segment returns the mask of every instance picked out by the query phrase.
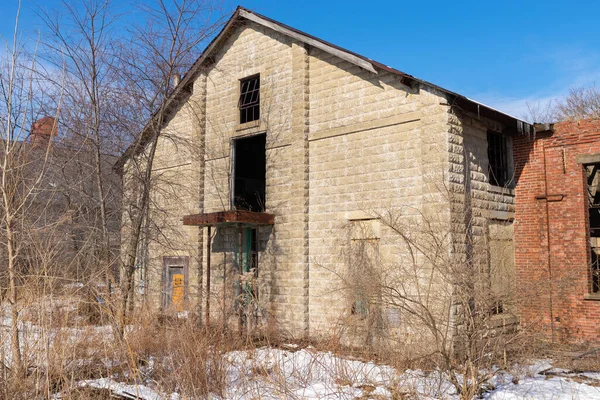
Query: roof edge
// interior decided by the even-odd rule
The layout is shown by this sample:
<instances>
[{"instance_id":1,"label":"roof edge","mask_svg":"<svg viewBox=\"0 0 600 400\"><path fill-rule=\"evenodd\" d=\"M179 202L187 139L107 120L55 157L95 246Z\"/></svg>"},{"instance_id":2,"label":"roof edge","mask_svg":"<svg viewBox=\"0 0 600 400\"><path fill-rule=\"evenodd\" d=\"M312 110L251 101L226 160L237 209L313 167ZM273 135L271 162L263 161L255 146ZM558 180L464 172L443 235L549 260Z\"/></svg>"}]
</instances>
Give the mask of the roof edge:
<instances>
[{"instance_id":1,"label":"roof edge","mask_svg":"<svg viewBox=\"0 0 600 400\"><path fill-rule=\"evenodd\" d=\"M511 134L528 134L535 130L532 124L506 113L429 82L425 81L353 52L335 45L240 6L238 6L235 11L219 33L213 39L187 72L173 91L166 102L165 108L168 109L183 98L187 87L193 82L205 62L209 61L213 52L240 20L244 19L261 25L306 44L322 50L377 75L379 69L402 77L407 80L419 83L441 91L455 99L456 104L452 104L482 115L484 114L501 119L505 123L511 124L509 130ZM135 141L123 154L115 164L114 168L118 171L122 169L125 163L131 156L140 152L145 148L144 138L152 120L157 117L156 112L140 134L140 139Z\"/></svg>"},{"instance_id":2,"label":"roof edge","mask_svg":"<svg viewBox=\"0 0 600 400\"><path fill-rule=\"evenodd\" d=\"M350 52L329 44L325 42L273 20L271 20L259 14L254 13L242 8L239 9L240 16L258 24L269 28L275 31L314 47L318 48L326 52L358 66L370 72L377 74L377 72L372 63Z\"/></svg>"}]
</instances>

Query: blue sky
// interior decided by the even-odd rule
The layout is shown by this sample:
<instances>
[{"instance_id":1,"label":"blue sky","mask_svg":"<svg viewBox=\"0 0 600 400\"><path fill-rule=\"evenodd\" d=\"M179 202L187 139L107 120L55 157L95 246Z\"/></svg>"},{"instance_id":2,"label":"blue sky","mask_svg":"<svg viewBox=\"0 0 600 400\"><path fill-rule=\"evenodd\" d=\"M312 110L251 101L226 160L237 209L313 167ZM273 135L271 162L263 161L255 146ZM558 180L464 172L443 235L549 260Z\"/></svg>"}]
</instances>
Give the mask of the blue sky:
<instances>
[{"instance_id":1,"label":"blue sky","mask_svg":"<svg viewBox=\"0 0 600 400\"><path fill-rule=\"evenodd\" d=\"M571 86L589 86L600 82L600 25L597 21L600 16L600 2L582 0L575 5L562 1L505 0L501 1L380 1L376 2L354 1L283 1L247 0L240 5L326 40L416 76L518 116L525 112L525 102L543 102L565 94ZM51 8L59 4L58 0L23 0L21 24L26 36L40 27L35 10L40 5ZM12 33L17 0L0 0L0 35L5 38ZM225 0L223 9L231 11L240 3L230 0Z\"/></svg>"}]
</instances>

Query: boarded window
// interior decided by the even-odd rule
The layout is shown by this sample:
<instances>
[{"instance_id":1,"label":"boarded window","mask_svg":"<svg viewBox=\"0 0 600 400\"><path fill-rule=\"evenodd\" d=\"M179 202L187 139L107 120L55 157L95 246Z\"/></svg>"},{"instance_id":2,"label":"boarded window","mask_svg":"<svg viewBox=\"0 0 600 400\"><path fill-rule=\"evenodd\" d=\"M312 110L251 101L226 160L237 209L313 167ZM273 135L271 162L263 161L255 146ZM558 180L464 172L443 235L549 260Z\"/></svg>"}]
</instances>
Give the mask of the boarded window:
<instances>
[{"instance_id":1,"label":"boarded window","mask_svg":"<svg viewBox=\"0 0 600 400\"><path fill-rule=\"evenodd\" d=\"M379 281L377 274L377 268L379 256L379 220L373 219L368 220L358 220L350 221L350 253L348 258L349 270L348 282L350 283L350 310L351 314L364 318L368 317L373 311L373 304L378 297L380 292Z\"/></svg>"},{"instance_id":2,"label":"boarded window","mask_svg":"<svg viewBox=\"0 0 600 400\"><path fill-rule=\"evenodd\" d=\"M514 263L513 226L512 222L508 221L492 220L488 224L489 232L490 272L491 290L492 294L490 308L491 314L499 314L507 311L508 304L513 296L512 289L514 285L515 274Z\"/></svg>"},{"instance_id":3,"label":"boarded window","mask_svg":"<svg viewBox=\"0 0 600 400\"><path fill-rule=\"evenodd\" d=\"M240 123L244 123L259 120L260 116L260 76L258 75L240 80L240 96L239 101L240 119Z\"/></svg>"}]
</instances>

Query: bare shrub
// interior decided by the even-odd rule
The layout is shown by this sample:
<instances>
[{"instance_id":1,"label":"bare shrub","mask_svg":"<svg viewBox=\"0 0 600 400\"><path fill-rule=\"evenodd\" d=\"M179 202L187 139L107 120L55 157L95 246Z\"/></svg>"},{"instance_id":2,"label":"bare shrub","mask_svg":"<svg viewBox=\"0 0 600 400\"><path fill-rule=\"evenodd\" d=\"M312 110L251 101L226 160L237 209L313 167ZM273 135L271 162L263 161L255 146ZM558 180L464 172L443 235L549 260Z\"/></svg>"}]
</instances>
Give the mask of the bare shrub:
<instances>
[{"instance_id":1,"label":"bare shrub","mask_svg":"<svg viewBox=\"0 0 600 400\"><path fill-rule=\"evenodd\" d=\"M434 207L399 207L365 211L370 217L359 221L351 221L342 259L346 260L341 270L335 271L342 281L342 292L349 301L349 311L340 324L338 336L346 344L363 345L402 368L408 365L442 372L462 399L470 399L480 394L491 377L517 355L530 337L524 327L518 328L518 297L514 291L515 284L510 259L513 226L500 222L490 222L477 214L463 194L452 193L442 185L439 195L453 206L447 214ZM375 224L380 234L371 233Z\"/></svg>"},{"instance_id":2,"label":"bare shrub","mask_svg":"<svg viewBox=\"0 0 600 400\"><path fill-rule=\"evenodd\" d=\"M566 95L557 98L543 103L526 103L527 109L523 116L523 118L532 122L544 123L548 123L560 121L589 119L600 118L600 89L594 83L592 86L586 87L582 86L576 87L571 87Z\"/></svg>"},{"instance_id":3,"label":"bare shrub","mask_svg":"<svg viewBox=\"0 0 600 400\"><path fill-rule=\"evenodd\" d=\"M32 316L31 321L25 318L18 324L23 342L22 351L27 368L27 374L20 379L8 379L4 392L7 398L49 398L53 395L60 392L64 398L71 398L71 394L77 391L77 381L98 378L115 374L123 374L127 366L122 362L119 348L114 345L111 338L109 326L78 325L70 319L77 314L75 309L65 310L59 318L48 312L52 305L61 301L52 301L49 296L39 300L37 306L30 306L23 312L23 316Z\"/></svg>"},{"instance_id":4,"label":"bare shrub","mask_svg":"<svg viewBox=\"0 0 600 400\"><path fill-rule=\"evenodd\" d=\"M243 346L244 340L240 337L214 329L198 327L194 322L186 319L160 322L156 315L152 316L146 314L142 321L137 319L125 336L130 358L130 367L138 378L155 381L159 388L166 392L176 391L182 395L192 398L201 398L211 395L222 396L225 391L227 362L223 356L226 352Z\"/></svg>"},{"instance_id":5,"label":"bare shrub","mask_svg":"<svg viewBox=\"0 0 600 400\"><path fill-rule=\"evenodd\" d=\"M574 120L590 118L600 118L600 89L594 85L590 87L574 87L570 89L568 95L561 99L557 100L555 107L555 115L557 120Z\"/></svg>"}]
</instances>

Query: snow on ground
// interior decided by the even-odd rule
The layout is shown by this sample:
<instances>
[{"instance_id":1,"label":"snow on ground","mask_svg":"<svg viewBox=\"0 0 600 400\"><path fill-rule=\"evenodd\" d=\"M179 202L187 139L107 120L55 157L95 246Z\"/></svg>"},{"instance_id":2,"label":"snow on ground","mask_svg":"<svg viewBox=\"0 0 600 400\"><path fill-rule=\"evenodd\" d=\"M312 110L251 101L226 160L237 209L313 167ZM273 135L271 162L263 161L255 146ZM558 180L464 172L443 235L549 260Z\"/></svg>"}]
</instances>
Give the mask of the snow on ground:
<instances>
[{"instance_id":1,"label":"snow on ground","mask_svg":"<svg viewBox=\"0 0 600 400\"><path fill-rule=\"evenodd\" d=\"M548 399L557 400L591 400L600 399L600 388L584 383L577 382L568 377L553 377L548 379L542 376L533 376L535 377L522 379L518 384L510 383L501 385L494 391L485 395L483 399L494 400L519 400L523 399L542 400Z\"/></svg>"},{"instance_id":2,"label":"snow on ground","mask_svg":"<svg viewBox=\"0 0 600 400\"><path fill-rule=\"evenodd\" d=\"M288 350L265 347L253 350L229 352L224 356L228 363L226 398L239 400L262 399L387 399L400 398L423 399L458 399L454 389L441 373L427 373L417 370L399 372L388 366L339 357L329 352L321 352L311 348ZM518 377L507 373L499 373L492 381L494 389L482 396L488 400L544 399L561 400L600 400L600 373L570 373L564 370L552 369L549 361L544 360L514 370L519 372ZM176 394L163 395L144 386L125 385L109 379L100 379L91 381L81 381L80 385L111 389L116 394L135 394L139 399L152 400L173 400L181 398ZM545 375L549 370L553 375Z\"/></svg>"},{"instance_id":3,"label":"snow on ground","mask_svg":"<svg viewBox=\"0 0 600 400\"><path fill-rule=\"evenodd\" d=\"M177 395L173 395L166 397L143 385L129 385L117 382L111 379L105 378L82 381L78 382L80 387L88 387L100 389L109 389L114 395L129 399L158 400L168 399L171 400L175 400L179 398Z\"/></svg>"},{"instance_id":4,"label":"snow on ground","mask_svg":"<svg viewBox=\"0 0 600 400\"><path fill-rule=\"evenodd\" d=\"M322 352L310 347L301 349L298 345L290 344L279 348L266 347L250 350L229 352L224 356L226 367L225 375L226 383L225 398L238 400L265 399L389 399L401 398L458 400L455 390L442 373L416 370L398 371L388 366L341 357L329 352ZM515 366L510 373L498 373L490 383L493 390L482 395L485 400L547 399L558 400L600 400L600 372L573 373L553 367L550 360L540 360L525 366ZM120 382L114 376L100 379L81 381L77 385L111 390L118 398L149 400L175 400L183 398L176 393L161 393L161 388L150 381L142 381L147 385L133 385ZM27 343L28 355L37 358L35 365L45 365L44 349L47 344L57 339L58 330L53 329L45 330L28 321L20 321L19 326L22 341ZM75 327L62 327L66 337L106 338L111 336L111 327ZM8 333L11 321L4 311L4 317L0 319L0 358L9 364L11 359ZM78 361L85 364L85 358Z\"/></svg>"},{"instance_id":5,"label":"snow on ground","mask_svg":"<svg viewBox=\"0 0 600 400\"><path fill-rule=\"evenodd\" d=\"M230 364L228 372L227 397L234 399L250 399L254 398L273 399L287 398L310 399L353 399L362 395L367 391L376 391L387 398L391 397L386 387L398 374L391 368L370 363L344 359L327 352L319 352L311 348L296 351L268 348L263 348L252 351L242 351L230 352L226 356Z\"/></svg>"}]
</instances>

